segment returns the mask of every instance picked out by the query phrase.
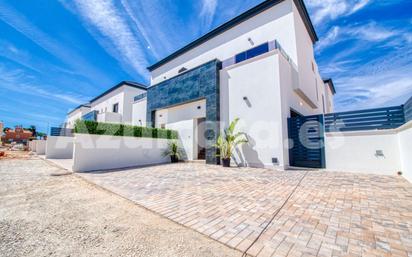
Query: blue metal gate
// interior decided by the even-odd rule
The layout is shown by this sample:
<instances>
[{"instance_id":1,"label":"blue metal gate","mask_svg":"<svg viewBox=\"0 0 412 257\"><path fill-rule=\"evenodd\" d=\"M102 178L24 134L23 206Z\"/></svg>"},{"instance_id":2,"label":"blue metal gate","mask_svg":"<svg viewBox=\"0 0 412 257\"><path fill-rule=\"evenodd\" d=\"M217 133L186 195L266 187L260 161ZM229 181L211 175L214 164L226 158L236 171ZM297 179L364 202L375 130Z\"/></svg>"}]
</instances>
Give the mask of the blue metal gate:
<instances>
[{"instance_id":1,"label":"blue metal gate","mask_svg":"<svg viewBox=\"0 0 412 257\"><path fill-rule=\"evenodd\" d=\"M291 143L289 151L289 158L290 166L296 167L319 168L325 168L326 166L325 160L324 139L324 122L323 115L316 115L312 116L307 116L288 118L288 126L289 138Z\"/></svg>"}]
</instances>

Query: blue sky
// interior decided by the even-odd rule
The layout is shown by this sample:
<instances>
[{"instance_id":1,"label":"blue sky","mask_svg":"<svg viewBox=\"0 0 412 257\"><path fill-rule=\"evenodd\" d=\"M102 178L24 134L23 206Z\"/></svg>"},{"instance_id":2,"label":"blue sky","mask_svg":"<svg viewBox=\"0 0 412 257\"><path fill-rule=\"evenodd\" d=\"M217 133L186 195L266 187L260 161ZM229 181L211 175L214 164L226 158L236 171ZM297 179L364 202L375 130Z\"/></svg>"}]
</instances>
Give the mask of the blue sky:
<instances>
[{"instance_id":1,"label":"blue sky","mask_svg":"<svg viewBox=\"0 0 412 257\"><path fill-rule=\"evenodd\" d=\"M60 124L69 110L88 100L121 81L126 79L148 84L149 76L146 67L237 15L258 4L261 0L88 0L63 0L55 1L45 0L19 1L5 0L0 2L0 78L0 118L8 127L20 124L26 126L35 125L44 132L48 127ZM403 104L412 93L412 0L305 0L320 41L314 46L322 77L333 77L338 93L335 100L337 110L345 110Z\"/></svg>"}]
</instances>

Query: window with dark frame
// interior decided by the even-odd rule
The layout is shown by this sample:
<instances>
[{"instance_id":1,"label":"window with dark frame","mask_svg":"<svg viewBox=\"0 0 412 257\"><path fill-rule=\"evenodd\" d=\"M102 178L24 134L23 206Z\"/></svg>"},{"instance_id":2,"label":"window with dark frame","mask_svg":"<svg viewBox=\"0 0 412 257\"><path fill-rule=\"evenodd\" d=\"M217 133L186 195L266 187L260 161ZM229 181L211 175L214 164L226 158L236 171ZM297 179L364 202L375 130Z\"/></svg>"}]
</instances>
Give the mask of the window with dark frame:
<instances>
[{"instance_id":1,"label":"window with dark frame","mask_svg":"<svg viewBox=\"0 0 412 257\"><path fill-rule=\"evenodd\" d=\"M243 52L236 55L235 58L235 62L238 63L252 58L263 54L269 52L269 44L267 43L265 43L258 46Z\"/></svg>"},{"instance_id":2,"label":"window with dark frame","mask_svg":"<svg viewBox=\"0 0 412 257\"><path fill-rule=\"evenodd\" d=\"M113 105L113 113L118 113L119 109L119 104L117 103Z\"/></svg>"}]
</instances>

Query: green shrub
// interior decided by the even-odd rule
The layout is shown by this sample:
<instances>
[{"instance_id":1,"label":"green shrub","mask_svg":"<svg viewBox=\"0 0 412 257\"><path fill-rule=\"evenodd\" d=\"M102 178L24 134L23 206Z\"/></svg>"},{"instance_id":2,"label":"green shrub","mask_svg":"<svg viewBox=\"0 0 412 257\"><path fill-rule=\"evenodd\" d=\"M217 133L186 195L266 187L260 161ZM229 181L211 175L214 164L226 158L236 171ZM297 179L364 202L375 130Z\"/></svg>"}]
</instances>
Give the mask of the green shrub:
<instances>
[{"instance_id":1,"label":"green shrub","mask_svg":"<svg viewBox=\"0 0 412 257\"><path fill-rule=\"evenodd\" d=\"M135 126L119 124L105 123L91 121L77 120L75 123L75 127L74 129L75 133L82 134L107 135L117 136L140 137L149 138L172 139L178 139L178 132L176 131L164 129L152 128Z\"/></svg>"}]
</instances>

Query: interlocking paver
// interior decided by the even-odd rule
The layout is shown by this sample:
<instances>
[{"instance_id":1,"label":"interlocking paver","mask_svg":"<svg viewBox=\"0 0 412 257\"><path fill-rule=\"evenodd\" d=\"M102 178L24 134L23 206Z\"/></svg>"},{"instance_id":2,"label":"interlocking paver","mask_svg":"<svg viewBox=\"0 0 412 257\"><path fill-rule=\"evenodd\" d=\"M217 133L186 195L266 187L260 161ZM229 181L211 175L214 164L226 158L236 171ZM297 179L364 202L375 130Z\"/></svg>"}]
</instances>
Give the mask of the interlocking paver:
<instances>
[{"instance_id":1,"label":"interlocking paver","mask_svg":"<svg viewBox=\"0 0 412 257\"><path fill-rule=\"evenodd\" d=\"M400 177L317 171L309 171L304 178L306 171L277 171L248 168L226 168L194 163L175 164L108 172L84 173L80 175L87 179L183 225L187 226L223 243L243 251L249 248L247 253L253 256L412 256L412 185ZM255 240L303 177L302 183L253 246L248 246Z\"/></svg>"}]
</instances>

